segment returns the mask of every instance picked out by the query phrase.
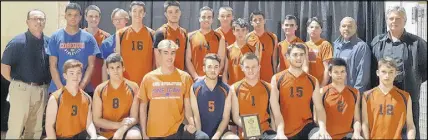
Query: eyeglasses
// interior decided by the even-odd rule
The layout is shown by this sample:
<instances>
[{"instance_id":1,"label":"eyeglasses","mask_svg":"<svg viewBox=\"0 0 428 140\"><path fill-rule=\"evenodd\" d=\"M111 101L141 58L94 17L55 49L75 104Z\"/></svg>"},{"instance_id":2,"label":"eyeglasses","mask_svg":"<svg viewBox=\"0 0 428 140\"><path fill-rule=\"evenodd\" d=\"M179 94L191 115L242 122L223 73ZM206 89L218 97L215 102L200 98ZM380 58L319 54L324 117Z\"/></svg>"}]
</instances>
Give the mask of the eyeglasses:
<instances>
[{"instance_id":1,"label":"eyeglasses","mask_svg":"<svg viewBox=\"0 0 428 140\"><path fill-rule=\"evenodd\" d=\"M127 19L125 18L114 18L113 21L116 22L120 22L122 20Z\"/></svg>"},{"instance_id":2,"label":"eyeglasses","mask_svg":"<svg viewBox=\"0 0 428 140\"><path fill-rule=\"evenodd\" d=\"M45 22L47 20L44 18L29 18L29 20L36 21Z\"/></svg>"}]
</instances>

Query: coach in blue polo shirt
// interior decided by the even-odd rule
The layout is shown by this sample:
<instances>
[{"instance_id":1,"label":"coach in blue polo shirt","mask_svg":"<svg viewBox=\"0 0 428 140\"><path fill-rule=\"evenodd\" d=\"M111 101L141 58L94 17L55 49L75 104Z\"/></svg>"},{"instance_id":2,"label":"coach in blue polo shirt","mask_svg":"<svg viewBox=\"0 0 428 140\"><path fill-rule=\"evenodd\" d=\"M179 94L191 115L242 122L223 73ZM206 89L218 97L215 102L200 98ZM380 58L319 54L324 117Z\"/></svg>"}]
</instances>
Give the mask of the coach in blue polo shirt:
<instances>
[{"instance_id":1,"label":"coach in blue polo shirt","mask_svg":"<svg viewBox=\"0 0 428 140\"><path fill-rule=\"evenodd\" d=\"M51 78L49 70L49 63L46 51L49 38L43 34L46 20L45 14L42 10L30 10L27 14L27 19L28 31L13 38L7 45L1 61L1 73L4 78L10 82L9 95L10 93L10 108L8 126L8 131L6 135L6 139L16 139L20 138L29 139L40 139L42 132L42 124L43 114L47 100L47 89Z\"/></svg>"},{"instance_id":2,"label":"coach in blue polo shirt","mask_svg":"<svg viewBox=\"0 0 428 140\"><path fill-rule=\"evenodd\" d=\"M351 86L357 89L362 93L367 90L369 85L370 79L371 53L369 46L365 42L359 38L356 33L357 27L356 23L354 19L350 17L344 17L340 23L340 27L339 28L341 36L333 43L334 47L334 53L333 58L340 58L344 59L347 63L347 85Z\"/></svg>"}]
</instances>

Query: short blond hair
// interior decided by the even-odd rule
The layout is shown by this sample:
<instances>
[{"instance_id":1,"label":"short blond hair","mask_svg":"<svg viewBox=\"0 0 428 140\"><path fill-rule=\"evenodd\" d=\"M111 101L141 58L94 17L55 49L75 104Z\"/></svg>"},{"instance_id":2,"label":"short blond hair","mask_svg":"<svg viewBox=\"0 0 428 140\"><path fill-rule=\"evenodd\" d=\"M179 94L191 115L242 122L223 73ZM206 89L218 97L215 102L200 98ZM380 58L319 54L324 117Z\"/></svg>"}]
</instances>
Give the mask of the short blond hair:
<instances>
[{"instance_id":1,"label":"short blond hair","mask_svg":"<svg viewBox=\"0 0 428 140\"><path fill-rule=\"evenodd\" d=\"M392 68L397 69L397 65L396 60L390 57L383 57L385 58L381 58L378 62L378 67L379 69L382 65L386 65L388 68Z\"/></svg>"},{"instance_id":2,"label":"short blond hair","mask_svg":"<svg viewBox=\"0 0 428 140\"><path fill-rule=\"evenodd\" d=\"M112 21L116 14L117 13L122 16L125 16L126 19L129 20L129 16L128 12L123 9L117 8L115 8L112 13L111 16Z\"/></svg>"},{"instance_id":3,"label":"short blond hair","mask_svg":"<svg viewBox=\"0 0 428 140\"><path fill-rule=\"evenodd\" d=\"M72 68L78 67L82 69L83 68L83 64L79 61L75 59L70 59L66 61L63 66L63 73L64 73L68 72L66 71Z\"/></svg>"},{"instance_id":4,"label":"short blond hair","mask_svg":"<svg viewBox=\"0 0 428 140\"><path fill-rule=\"evenodd\" d=\"M157 49L165 49L167 48L178 49L178 46L174 41L165 39L166 40L163 40L160 42L159 43L157 46Z\"/></svg>"}]
</instances>

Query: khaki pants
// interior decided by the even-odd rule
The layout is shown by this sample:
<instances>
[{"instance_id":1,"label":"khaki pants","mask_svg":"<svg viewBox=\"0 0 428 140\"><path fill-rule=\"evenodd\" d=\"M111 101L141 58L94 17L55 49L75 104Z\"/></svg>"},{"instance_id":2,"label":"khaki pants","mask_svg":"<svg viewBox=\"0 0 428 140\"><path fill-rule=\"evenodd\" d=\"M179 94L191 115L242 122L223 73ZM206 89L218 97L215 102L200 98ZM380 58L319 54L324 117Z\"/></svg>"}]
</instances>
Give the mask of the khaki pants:
<instances>
[{"instance_id":1,"label":"khaki pants","mask_svg":"<svg viewBox=\"0 0 428 140\"><path fill-rule=\"evenodd\" d=\"M47 100L47 91L48 85L34 86L28 84L21 81L12 80L10 84L9 90L10 98L10 108L8 126L9 128L6 135L6 139L16 139L20 138L29 139L40 139L43 130L42 125L43 115L45 108ZM25 129L22 137L21 135L24 128Z\"/></svg>"}]
</instances>

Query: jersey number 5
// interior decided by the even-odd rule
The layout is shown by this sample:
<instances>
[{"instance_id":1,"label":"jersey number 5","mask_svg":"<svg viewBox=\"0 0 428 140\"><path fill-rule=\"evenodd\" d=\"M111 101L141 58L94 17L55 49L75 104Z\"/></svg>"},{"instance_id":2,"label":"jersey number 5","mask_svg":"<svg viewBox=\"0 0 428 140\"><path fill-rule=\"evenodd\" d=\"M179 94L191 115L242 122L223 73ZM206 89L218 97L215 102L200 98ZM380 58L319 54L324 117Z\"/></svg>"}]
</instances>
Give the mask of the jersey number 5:
<instances>
[{"instance_id":1,"label":"jersey number 5","mask_svg":"<svg viewBox=\"0 0 428 140\"><path fill-rule=\"evenodd\" d=\"M294 92L294 87L290 87L290 97L294 97L295 94L298 96L296 97L302 97L303 95L303 88L301 87L296 87L296 94L295 92L294 94L295 90Z\"/></svg>"},{"instance_id":2,"label":"jersey number 5","mask_svg":"<svg viewBox=\"0 0 428 140\"><path fill-rule=\"evenodd\" d=\"M215 104L214 103L216 102L212 101L208 101L208 108L209 112L214 112L215 108Z\"/></svg>"}]
</instances>

